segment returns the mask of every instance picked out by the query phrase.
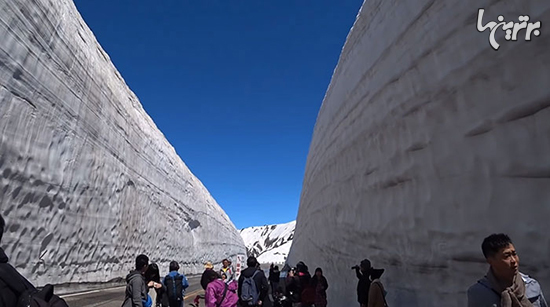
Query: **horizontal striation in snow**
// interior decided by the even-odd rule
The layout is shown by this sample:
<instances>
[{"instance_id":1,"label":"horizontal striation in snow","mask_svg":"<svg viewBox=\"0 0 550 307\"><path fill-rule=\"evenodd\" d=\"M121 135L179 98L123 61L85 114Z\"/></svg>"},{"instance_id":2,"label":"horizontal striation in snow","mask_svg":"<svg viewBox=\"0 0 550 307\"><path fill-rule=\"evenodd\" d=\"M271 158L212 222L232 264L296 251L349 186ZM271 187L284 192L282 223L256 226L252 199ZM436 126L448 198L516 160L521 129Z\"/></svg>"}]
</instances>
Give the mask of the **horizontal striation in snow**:
<instances>
[{"instance_id":1,"label":"horizontal striation in snow","mask_svg":"<svg viewBox=\"0 0 550 307\"><path fill-rule=\"evenodd\" d=\"M123 276L131 269L137 253L146 253L166 271L168 260L178 260L187 274L202 271L202 263L207 260L215 261L246 252L242 239L233 224L199 180L192 174L142 107L78 13L72 1L67 0L0 1L0 210L8 223L2 244L14 265L36 284L74 282L99 282Z\"/></svg>"},{"instance_id":2,"label":"horizontal striation in snow","mask_svg":"<svg viewBox=\"0 0 550 307\"><path fill-rule=\"evenodd\" d=\"M357 306L355 290L357 280L349 268L368 256L375 266L387 269L383 279L388 291L389 306L465 306L467 288L484 275L487 269L480 247L483 238L494 232L507 232L514 240L521 259L520 270L538 279L546 293L550 293L550 222L550 32L544 30L544 25L550 22L550 1L425 0L405 1L365 0L345 44L318 116L308 158L294 240L289 257L290 265L303 259L310 268L323 267L330 283L328 304L336 306ZM499 13L516 22L519 15L530 15L532 21L542 21L542 35L529 41L506 42L502 31L496 36L502 47L496 52L489 44L489 32L479 33L476 29L478 8L486 8L484 21L496 20Z\"/></svg>"}]
</instances>

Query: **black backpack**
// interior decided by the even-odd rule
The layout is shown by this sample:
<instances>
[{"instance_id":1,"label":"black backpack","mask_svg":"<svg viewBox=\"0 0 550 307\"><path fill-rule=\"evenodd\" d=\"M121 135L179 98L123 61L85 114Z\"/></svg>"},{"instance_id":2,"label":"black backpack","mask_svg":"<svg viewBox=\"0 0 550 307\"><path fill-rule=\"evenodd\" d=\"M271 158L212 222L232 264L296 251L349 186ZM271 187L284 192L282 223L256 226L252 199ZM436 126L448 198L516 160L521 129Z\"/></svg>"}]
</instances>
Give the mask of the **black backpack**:
<instances>
[{"instance_id":1,"label":"black backpack","mask_svg":"<svg viewBox=\"0 0 550 307\"><path fill-rule=\"evenodd\" d=\"M53 285L49 284L43 288L39 291L35 289L36 290L27 290L23 292L18 301L17 307L69 307L65 301L58 296L54 294L54 290Z\"/></svg>"},{"instance_id":2,"label":"black backpack","mask_svg":"<svg viewBox=\"0 0 550 307\"><path fill-rule=\"evenodd\" d=\"M168 275L165 279L167 296L170 302L178 302L183 301L183 285L182 287L183 279L183 275L179 275L173 276Z\"/></svg>"},{"instance_id":3,"label":"black backpack","mask_svg":"<svg viewBox=\"0 0 550 307\"><path fill-rule=\"evenodd\" d=\"M36 289L31 283L22 276L9 264L0 264L0 278L11 290L18 298L16 306L19 307L69 307L65 301L58 296L54 294L54 290L53 285L49 284L45 286L40 290Z\"/></svg>"}]
</instances>

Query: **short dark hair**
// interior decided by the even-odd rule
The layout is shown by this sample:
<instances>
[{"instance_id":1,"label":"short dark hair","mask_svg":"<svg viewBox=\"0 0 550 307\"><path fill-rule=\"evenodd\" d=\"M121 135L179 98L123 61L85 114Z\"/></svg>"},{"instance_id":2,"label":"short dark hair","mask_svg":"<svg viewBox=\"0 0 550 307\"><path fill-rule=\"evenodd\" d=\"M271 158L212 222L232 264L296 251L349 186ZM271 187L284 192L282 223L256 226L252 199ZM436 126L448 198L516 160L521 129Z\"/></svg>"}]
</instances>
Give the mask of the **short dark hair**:
<instances>
[{"instance_id":1,"label":"short dark hair","mask_svg":"<svg viewBox=\"0 0 550 307\"><path fill-rule=\"evenodd\" d=\"M172 271L178 271L180 267L179 266L178 262L177 261L174 261L170 262L169 266L169 270Z\"/></svg>"},{"instance_id":2,"label":"short dark hair","mask_svg":"<svg viewBox=\"0 0 550 307\"><path fill-rule=\"evenodd\" d=\"M226 261L229 262L231 262L227 259L228 258L224 259L223 258L222 263Z\"/></svg>"},{"instance_id":3,"label":"short dark hair","mask_svg":"<svg viewBox=\"0 0 550 307\"><path fill-rule=\"evenodd\" d=\"M509 244L513 244L509 236L503 233L498 234L492 234L484 239L482 246L482 250L484 255L486 259L495 255L502 249L507 247Z\"/></svg>"},{"instance_id":4,"label":"short dark hair","mask_svg":"<svg viewBox=\"0 0 550 307\"><path fill-rule=\"evenodd\" d=\"M250 267L256 267L258 263L257 259L253 256L249 256L251 257L248 257L247 262L247 266Z\"/></svg>"},{"instance_id":5,"label":"short dark hair","mask_svg":"<svg viewBox=\"0 0 550 307\"><path fill-rule=\"evenodd\" d=\"M0 214L0 242L1 242L3 235L5 224L5 222L2 216Z\"/></svg>"},{"instance_id":6,"label":"short dark hair","mask_svg":"<svg viewBox=\"0 0 550 307\"><path fill-rule=\"evenodd\" d=\"M141 254L136 257L136 270L141 270L146 266L148 265L149 259L146 255L142 254Z\"/></svg>"}]
</instances>

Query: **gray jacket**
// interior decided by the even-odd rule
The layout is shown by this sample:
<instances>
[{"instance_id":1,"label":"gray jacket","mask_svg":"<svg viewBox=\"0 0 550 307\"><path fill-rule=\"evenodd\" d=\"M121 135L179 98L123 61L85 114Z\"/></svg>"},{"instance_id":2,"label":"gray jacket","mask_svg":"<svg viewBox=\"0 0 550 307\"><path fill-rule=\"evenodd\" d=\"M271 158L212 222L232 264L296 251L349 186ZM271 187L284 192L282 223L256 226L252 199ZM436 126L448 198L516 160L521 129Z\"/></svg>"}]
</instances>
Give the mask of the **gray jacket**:
<instances>
[{"instance_id":1,"label":"gray jacket","mask_svg":"<svg viewBox=\"0 0 550 307\"><path fill-rule=\"evenodd\" d=\"M144 277L140 271L131 271L126 278L127 283L126 292L125 291L126 297L122 306L123 307L143 307L143 300L147 300L148 288Z\"/></svg>"},{"instance_id":2,"label":"gray jacket","mask_svg":"<svg viewBox=\"0 0 550 307\"><path fill-rule=\"evenodd\" d=\"M486 276L468 289L468 307L500 307L500 295L492 289ZM526 286L526 294L528 299L530 300L534 307L548 307L544 297L539 283L535 279L531 278L527 275L520 273Z\"/></svg>"}]
</instances>

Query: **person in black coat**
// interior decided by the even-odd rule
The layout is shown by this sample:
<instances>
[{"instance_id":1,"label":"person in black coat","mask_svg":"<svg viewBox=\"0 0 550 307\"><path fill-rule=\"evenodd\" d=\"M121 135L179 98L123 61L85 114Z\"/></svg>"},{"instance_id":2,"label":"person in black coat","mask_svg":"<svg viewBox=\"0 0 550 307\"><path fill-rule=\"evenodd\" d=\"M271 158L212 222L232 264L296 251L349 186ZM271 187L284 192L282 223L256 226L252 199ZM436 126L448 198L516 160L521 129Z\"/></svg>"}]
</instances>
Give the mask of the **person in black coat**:
<instances>
[{"instance_id":1,"label":"person in black coat","mask_svg":"<svg viewBox=\"0 0 550 307\"><path fill-rule=\"evenodd\" d=\"M258 263L255 257L252 256L247 259L247 269L243 270L238 280L238 286L239 306L249 306L241 301L242 285L245 278L252 277L257 270L258 272L254 278L255 283L256 287L259 291L259 302L263 302L256 306L260 306L267 298L269 286L267 280L266 276L262 270L258 269Z\"/></svg>"},{"instance_id":2,"label":"person in black coat","mask_svg":"<svg viewBox=\"0 0 550 307\"><path fill-rule=\"evenodd\" d=\"M269 281L271 285L272 296L273 295L275 295L279 286L280 276L280 274L279 267L272 264L271 265L269 273Z\"/></svg>"},{"instance_id":3,"label":"person in black coat","mask_svg":"<svg viewBox=\"0 0 550 307\"><path fill-rule=\"evenodd\" d=\"M364 259L359 266L355 266L351 269L355 269L357 278L359 279L357 286L357 293L358 301L361 307L366 307L368 303L368 299L371 282L369 273L371 269L371 263L368 259Z\"/></svg>"}]
</instances>

